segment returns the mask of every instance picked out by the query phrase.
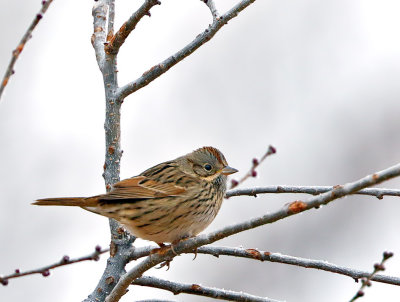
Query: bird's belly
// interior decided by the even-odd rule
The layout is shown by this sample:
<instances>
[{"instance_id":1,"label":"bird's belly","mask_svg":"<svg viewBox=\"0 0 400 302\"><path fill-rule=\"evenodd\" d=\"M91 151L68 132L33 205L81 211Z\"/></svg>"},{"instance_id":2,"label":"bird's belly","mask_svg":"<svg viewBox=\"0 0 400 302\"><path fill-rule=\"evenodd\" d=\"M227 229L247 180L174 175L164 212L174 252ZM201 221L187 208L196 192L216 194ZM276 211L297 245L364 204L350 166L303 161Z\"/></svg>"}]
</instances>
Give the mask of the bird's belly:
<instances>
[{"instance_id":1,"label":"bird's belly","mask_svg":"<svg viewBox=\"0 0 400 302\"><path fill-rule=\"evenodd\" d=\"M178 211L172 214L160 215L153 218L144 216L134 220L119 218L119 222L125 226L129 232L137 237L159 243L168 242L175 242L181 239L195 236L205 229L214 219L220 208L220 202L207 207L201 211L192 211L184 212Z\"/></svg>"}]
</instances>

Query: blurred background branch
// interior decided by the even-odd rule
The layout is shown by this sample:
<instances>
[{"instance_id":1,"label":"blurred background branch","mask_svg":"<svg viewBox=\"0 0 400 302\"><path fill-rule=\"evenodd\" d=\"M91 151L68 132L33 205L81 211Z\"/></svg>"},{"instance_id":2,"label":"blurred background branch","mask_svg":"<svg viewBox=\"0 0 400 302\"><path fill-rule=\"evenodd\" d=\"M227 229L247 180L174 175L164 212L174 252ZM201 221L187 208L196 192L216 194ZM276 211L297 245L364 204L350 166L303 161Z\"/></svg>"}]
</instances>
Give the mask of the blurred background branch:
<instances>
[{"instance_id":1,"label":"blurred background branch","mask_svg":"<svg viewBox=\"0 0 400 302\"><path fill-rule=\"evenodd\" d=\"M44 0L41 2L42 6L40 10L36 15L28 28L19 43L17 47L13 50L11 59L2 80L0 84L0 99L7 84L10 78L14 73L14 66L18 59L20 54L24 48L26 44L31 37L34 30L51 4L53 0Z\"/></svg>"}]
</instances>

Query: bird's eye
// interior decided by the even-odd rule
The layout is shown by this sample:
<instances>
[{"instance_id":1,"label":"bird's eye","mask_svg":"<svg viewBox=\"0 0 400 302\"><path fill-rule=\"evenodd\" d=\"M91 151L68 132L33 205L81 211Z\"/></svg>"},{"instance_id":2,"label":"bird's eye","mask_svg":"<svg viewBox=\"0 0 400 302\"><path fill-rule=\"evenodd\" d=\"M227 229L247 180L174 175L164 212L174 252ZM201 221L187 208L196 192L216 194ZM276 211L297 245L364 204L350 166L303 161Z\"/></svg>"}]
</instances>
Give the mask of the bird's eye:
<instances>
[{"instance_id":1,"label":"bird's eye","mask_svg":"<svg viewBox=\"0 0 400 302\"><path fill-rule=\"evenodd\" d=\"M204 167L205 170L210 171L211 171L212 167L210 164L205 164Z\"/></svg>"}]
</instances>

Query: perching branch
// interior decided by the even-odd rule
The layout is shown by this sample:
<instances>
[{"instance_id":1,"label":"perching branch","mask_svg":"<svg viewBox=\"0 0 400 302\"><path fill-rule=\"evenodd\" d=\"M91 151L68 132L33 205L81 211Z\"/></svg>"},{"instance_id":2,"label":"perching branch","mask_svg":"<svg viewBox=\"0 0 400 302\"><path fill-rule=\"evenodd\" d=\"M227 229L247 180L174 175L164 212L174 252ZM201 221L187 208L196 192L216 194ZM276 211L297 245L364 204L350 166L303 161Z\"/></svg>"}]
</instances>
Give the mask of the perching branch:
<instances>
[{"instance_id":1,"label":"perching branch","mask_svg":"<svg viewBox=\"0 0 400 302\"><path fill-rule=\"evenodd\" d=\"M107 298L106 302L115 302L119 300L133 281L139 277L146 271L162 262L172 260L177 254L192 251L201 246L212 243L216 241L238 233L283 219L310 209L317 208L339 198L352 194L359 190L382 182L400 175L400 164L391 167L363 178L357 181L340 186L335 186L332 190L310 198L308 201L295 201L283 206L280 210L240 223L229 226L208 234L203 234L180 242L174 246L173 251L171 248L154 254L146 258L139 264L134 267L123 276Z\"/></svg>"},{"instance_id":2,"label":"perching branch","mask_svg":"<svg viewBox=\"0 0 400 302\"><path fill-rule=\"evenodd\" d=\"M352 302L363 296L364 296L364 291L363 291L366 286L370 286L372 285L370 281L373 280L376 275L379 271L384 271L385 269L384 264L387 260L393 256L393 252L383 252L383 257L380 263L375 263L373 272L367 275L362 278L361 283L362 283L360 288L354 296L350 301L351 302Z\"/></svg>"},{"instance_id":3,"label":"perching branch","mask_svg":"<svg viewBox=\"0 0 400 302\"><path fill-rule=\"evenodd\" d=\"M175 282L154 277L146 276L138 278L132 282L133 285L137 285L162 289L172 292L175 295L182 293L196 295L218 299L222 300L235 301L262 302L279 302L279 301L271 299L256 296L248 294L241 292L236 292L229 290L203 286L198 284L191 284Z\"/></svg>"},{"instance_id":4,"label":"perching branch","mask_svg":"<svg viewBox=\"0 0 400 302\"><path fill-rule=\"evenodd\" d=\"M307 268L312 268L347 276L357 280L365 277L369 277L371 273L364 271L354 269L336 265L322 260L316 260L297 257L287 255L283 255L279 253L274 253L252 249L235 248L225 247L203 246L197 249L197 254L208 254L217 257L222 256L220 255L238 257L264 261L274 262L292 265ZM395 277L375 274L369 279L378 282L400 286L400 277Z\"/></svg>"},{"instance_id":5,"label":"perching branch","mask_svg":"<svg viewBox=\"0 0 400 302\"><path fill-rule=\"evenodd\" d=\"M23 277L24 276L36 274L40 274L46 277L50 275L50 270L59 267L85 261L91 260L98 261L100 255L109 251L109 249L103 249L102 250L100 246L96 246L95 251L88 255L72 259L67 255L63 256L61 260L53 264L45 266L44 267L28 271L22 272L18 269L15 270L15 273L8 275L0 277L0 283L4 285L8 285L9 280L15 278Z\"/></svg>"},{"instance_id":6,"label":"perching branch","mask_svg":"<svg viewBox=\"0 0 400 302\"><path fill-rule=\"evenodd\" d=\"M14 67L17 60L25 45L31 37L34 30L40 21L43 17L53 0L48 0L46 1L42 1L42 6L40 10L36 15L31 24L23 36L21 40L16 48L12 53L12 57L0 85L0 99L3 92L10 78L14 73Z\"/></svg>"},{"instance_id":7,"label":"perching branch","mask_svg":"<svg viewBox=\"0 0 400 302\"><path fill-rule=\"evenodd\" d=\"M231 190L226 193L226 198L237 196L252 196L257 197L258 194L264 194L269 193L273 194L280 193L298 193L316 195L327 192L335 188L331 186L298 186L276 185L272 185L270 186L260 187L243 189L239 189ZM368 195L378 197L376 198L381 199L385 196L395 196L400 197L400 189L374 188L367 188L358 191L352 194L361 195Z\"/></svg>"},{"instance_id":8,"label":"perching branch","mask_svg":"<svg viewBox=\"0 0 400 302\"><path fill-rule=\"evenodd\" d=\"M256 0L242 0L230 10L213 21L213 23L202 33L197 36L194 40L179 51L162 62L154 66L147 71L140 77L134 81L125 85L117 90L116 95L119 99L123 99L134 92L144 87L167 71L179 62L191 54L201 46L207 42L225 25L232 19L235 17L243 10Z\"/></svg>"},{"instance_id":9,"label":"perching branch","mask_svg":"<svg viewBox=\"0 0 400 302\"><path fill-rule=\"evenodd\" d=\"M125 41L129 34L134 30L136 26L142 18L146 15L150 15L150 10L153 6L162 4L159 0L145 0L141 7L132 15L110 39L107 39L108 42L105 48L106 53L116 55L119 51L120 48Z\"/></svg>"},{"instance_id":10,"label":"perching branch","mask_svg":"<svg viewBox=\"0 0 400 302\"><path fill-rule=\"evenodd\" d=\"M231 256L255 260L273 262L293 265L306 268L310 268L322 270L350 277L356 280L371 276L370 272L355 269L337 265L321 260L316 260L297 257L264 251L260 251L256 249L249 249L213 246L200 246L195 253L211 255L217 257L222 256ZM383 283L400 286L400 277L387 276L383 275L378 275L374 274L370 280ZM133 260L148 256L155 247L153 246L145 246L147 247L135 248L132 249L130 259ZM192 251L185 253L193 253Z\"/></svg>"}]
</instances>

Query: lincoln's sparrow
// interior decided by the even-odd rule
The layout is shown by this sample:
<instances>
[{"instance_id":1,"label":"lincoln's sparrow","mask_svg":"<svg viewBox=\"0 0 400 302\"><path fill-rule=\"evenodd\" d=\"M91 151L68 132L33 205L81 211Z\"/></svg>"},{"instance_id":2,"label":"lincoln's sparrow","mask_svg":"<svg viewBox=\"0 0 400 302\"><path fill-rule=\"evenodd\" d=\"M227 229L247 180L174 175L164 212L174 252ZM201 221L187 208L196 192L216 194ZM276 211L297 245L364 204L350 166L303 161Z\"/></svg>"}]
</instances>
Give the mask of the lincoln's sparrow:
<instances>
[{"instance_id":1,"label":"lincoln's sparrow","mask_svg":"<svg viewBox=\"0 0 400 302\"><path fill-rule=\"evenodd\" d=\"M229 167L222 153L214 147L203 147L177 159L159 164L145 171L139 175L114 184L112 190L105 194L84 198L49 198L37 200L34 204L39 205L51 205L78 206L95 213L115 219L122 224L135 236L158 243L169 242L175 242L184 238L195 236L207 227L214 219L220 208L226 189L227 175L237 172L234 168Z\"/></svg>"}]
</instances>

